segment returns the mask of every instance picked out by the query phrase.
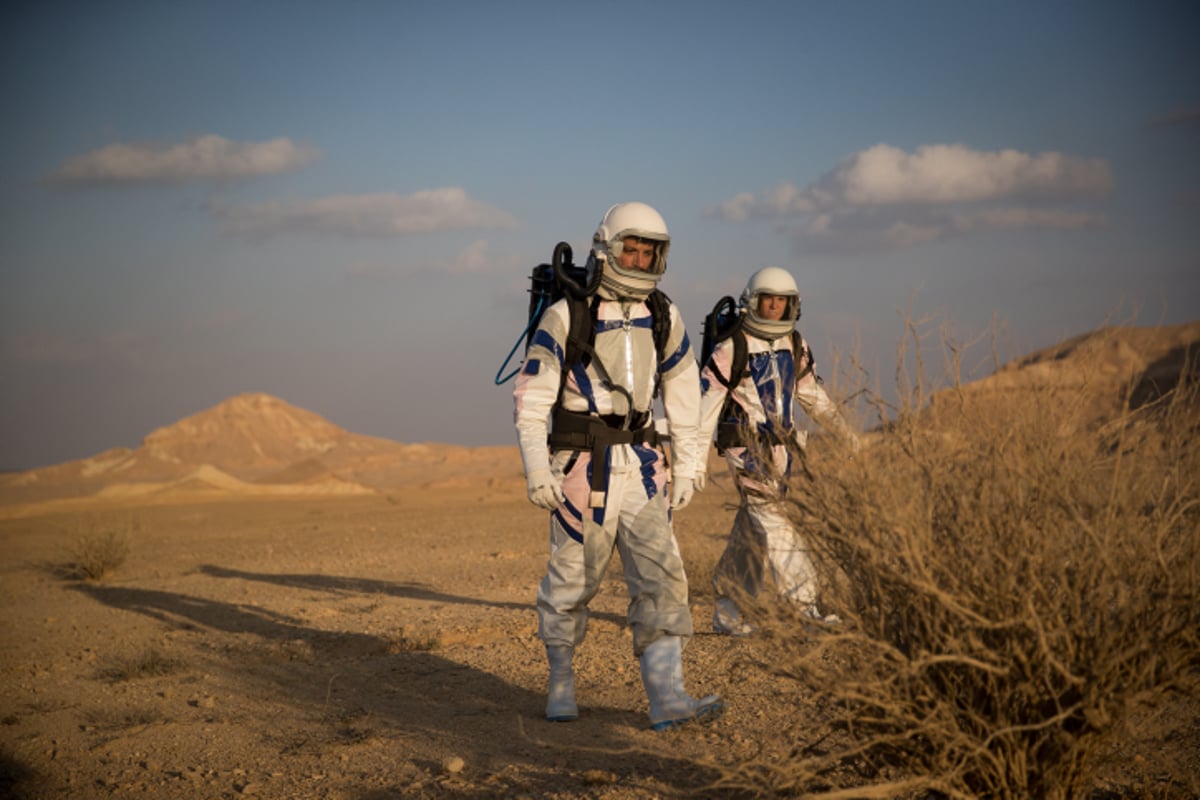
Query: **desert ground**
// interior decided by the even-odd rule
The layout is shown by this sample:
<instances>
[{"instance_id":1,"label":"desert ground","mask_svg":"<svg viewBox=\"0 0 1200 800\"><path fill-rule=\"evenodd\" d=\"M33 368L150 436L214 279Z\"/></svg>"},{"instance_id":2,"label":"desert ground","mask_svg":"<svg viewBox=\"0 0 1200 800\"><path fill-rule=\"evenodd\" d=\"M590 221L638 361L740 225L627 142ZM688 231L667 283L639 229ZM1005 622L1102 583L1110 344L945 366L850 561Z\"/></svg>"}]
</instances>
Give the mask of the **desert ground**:
<instances>
[{"instance_id":1,"label":"desert ground","mask_svg":"<svg viewBox=\"0 0 1200 800\"><path fill-rule=\"evenodd\" d=\"M19 797L303 797L356 798L400 796L654 796L667 788L704 780L698 763L732 748L754 746L758 700L740 690L722 665L744 642L698 635L686 652L691 687L729 696L729 715L713 726L664 735L647 731L645 700L624 619L625 592L616 570L597 602L589 637L577 659L582 720L558 725L543 721L545 666L531 599L545 559L545 517L516 490L480 498L462 490L411 490L384 497L201 502L89 514L89 523L119 525L130 532L130 555L112 576L101 582L65 581L54 573L81 521L75 513L3 521L4 706L3 737L9 790ZM723 516L715 492L689 514L688 549L715 559ZM697 621L712 611L697 603Z\"/></svg>"},{"instance_id":2,"label":"desert ground","mask_svg":"<svg viewBox=\"0 0 1200 800\"><path fill-rule=\"evenodd\" d=\"M708 788L725 769L747 758L785 757L790 743L778 741L781 720L816 712L751 665L756 641L709 634L712 597L707 578L724 545L736 497L723 466L713 461L713 485L674 519L691 580L695 634L684 653L687 684L693 694L721 693L728 707L722 719L661 734L648 730L645 698L624 617L627 598L615 556L576 662L581 719L567 724L544 721L545 659L532 604L547 552L546 514L526 502L517 449L408 445L355 435L276 398L251 393L149 434L140 448L112 450L83 461L3 476L0 482L0 625L0 796L23 798L295 798L486 797L639 798L718 794ZM1200 730L1194 701L1145 720L1140 737L1115 750L1100 797L1156 797L1184 776L1200 774ZM77 570L83 543L123 542L128 553L100 578L84 579ZM1176 766L1168 780L1158 767L1165 752ZM995 377L1010 383L1019 364Z\"/></svg>"}]
</instances>

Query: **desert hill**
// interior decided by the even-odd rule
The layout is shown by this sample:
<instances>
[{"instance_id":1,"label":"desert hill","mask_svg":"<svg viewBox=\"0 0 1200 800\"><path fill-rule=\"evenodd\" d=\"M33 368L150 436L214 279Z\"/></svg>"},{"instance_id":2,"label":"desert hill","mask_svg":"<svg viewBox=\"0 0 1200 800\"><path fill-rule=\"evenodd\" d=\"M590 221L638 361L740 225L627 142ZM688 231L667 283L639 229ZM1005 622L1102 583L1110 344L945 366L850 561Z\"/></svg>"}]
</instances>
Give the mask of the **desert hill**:
<instances>
[{"instance_id":1,"label":"desert hill","mask_svg":"<svg viewBox=\"0 0 1200 800\"><path fill-rule=\"evenodd\" d=\"M980 404L1001 413L1008 397L1014 392L1035 391L1046 400L1056 397L1062 402L1085 405L1086 414L1080 416L1092 427L1100 427L1124 413L1142 409L1165 395L1182 382L1195 383L1200 377L1200 321L1170 326L1135 327L1123 326L1101 328L1025 355L1002 365L991 375L955 388L940 390L931 397L930 409L944 408L949 404Z\"/></svg>"},{"instance_id":2,"label":"desert hill","mask_svg":"<svg viewBox=\"0 0 1200 800\"><path fill-rule=\"evenodd\" d=\"M143 458L182 464L213 464L246 477L256 476L307 458L318 458L336 449L351 434L316 414L293 406L275 397L260 393L237 395L213 407L151 432L144 440L141 449Z\"/></svg>"},{"instance_id":3,"label":"desert hill","mask_svg":"<svg viewBox=\"0 0 1200 800\"><path fill-rule=\"evenodd\" d=\"M0 509L12 514L35 512L41 504L69 502L73 505L182 502L202 499L272 496L338 496L375 493L406 487L434 486L463 482L495 487L521 480L520 462L515 448L496 447L470 448L438 444L408 444L349 432L316 414L264 393L236 395L213 407L151 432L137 449L115 448L86 459L0 476Z\"/></svg>"}]
</instances>

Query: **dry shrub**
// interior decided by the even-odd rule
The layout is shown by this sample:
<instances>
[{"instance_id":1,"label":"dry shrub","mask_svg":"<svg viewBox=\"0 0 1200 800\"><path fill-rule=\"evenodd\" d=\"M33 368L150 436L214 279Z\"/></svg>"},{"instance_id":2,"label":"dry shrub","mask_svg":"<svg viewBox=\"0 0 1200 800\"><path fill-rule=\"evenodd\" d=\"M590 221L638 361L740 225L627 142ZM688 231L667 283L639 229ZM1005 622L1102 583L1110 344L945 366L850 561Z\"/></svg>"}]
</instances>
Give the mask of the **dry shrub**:
<instances>
[{"instance_id":1,"label":"dry shrub","mask_svg":"<svg viewBox=\"0 0 1200 800\"><path fill-rule=\"evenodd\" d=\"M418 652L431 652L439 648L441 643L437 633L427 630L417 630L411 631L401 626L397 632L388 636L388 652L394 654Z\"/></svg>"},{"instance_id":2,"label":"dry shrub","mask_svg":"<svg viewBox=\"0 0 1200 800\"><path fill-rule=\"evenodd\" d=\"M98 674L100 678L109 682L116 683L138 679L169 676L184 670L186 666L182 660L167 655L152 647L135 656L115 658L100 669Z\"/></svg>"},{"instance_id":3,"label":"dry shrub","mask_svg":"<svg viewBox=\"0 0 1200 800\"><path fill-rule=\"evenodd\" d=\"M109 524L103 524L94 519L87 519L80 523L79 530L69 545L66 559L60 570L64 577L76 580L101 581L113 571L123 565L130 551L130 541L129 530L137 528L135 523L119 527Z\"/></svg>"},{"instance_id":4,"label":"dry shrub","mask_svg":"<svg viewBox=\"0 0 1200 800\"><path fill-rule=\"evenodd\" d=\"M765 601L755 609L764 634L750 651L759 666L776 674L793 695L819 711L781 732L790 750L784 758L759 759L727 774L720 786L758 796L860 797L1085 798L1101 785L1106 760L1128 737L1136 715L1170 702L1195 702L1200 668L1200 440L1197 383L1182 380L1173 392L1101 426L1093 417L1096 386L1052 386L999 394L959 385L925 405L919 393L855 460L823 440L811 448L781 502L805 537L822 579L821 607L842 617L841 625L804 623L793 609ZM1158 764L1166 777L1158 796L1195 796L1200 787L1194 764Z\"/></svg>"}]
</instances>

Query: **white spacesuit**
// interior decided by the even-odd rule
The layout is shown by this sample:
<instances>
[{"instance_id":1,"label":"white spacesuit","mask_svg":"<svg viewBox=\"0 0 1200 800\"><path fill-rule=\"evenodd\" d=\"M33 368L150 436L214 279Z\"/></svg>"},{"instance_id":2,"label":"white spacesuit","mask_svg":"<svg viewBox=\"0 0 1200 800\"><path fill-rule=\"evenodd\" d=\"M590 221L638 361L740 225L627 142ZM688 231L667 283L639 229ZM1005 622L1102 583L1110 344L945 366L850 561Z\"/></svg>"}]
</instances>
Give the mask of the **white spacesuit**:
<instances>
[{"instance_id":1,"label":"white spacesuit","mask_svg":"<svg viewBox=\"0 0 1200 800\"><path fill-rule=\"evenodd\" d=\"M793 417L794 399L813 420L847 438L855 451L861 444L817 380L809 347L794 329L800 313L800 297L793 277L780 267L767 267L753 274L739 300L746 352L742 376L732 376L737 332L717 344L702 371L701 447L695 482L697 490L706 484L707 447L716 430L718 450L724 452L739 491L740 503L725 550L712 574L717 597L712 626L716 632L743 636L751 632L732 595L737 591L753 599L761 589L766 567L779 590L810 616L821 618L816 605L817 582L803 540L770 497L782 489L790 468L790 454L784 442L791 438L803 445L806 431L796 428ZM747 447L752 436L756 447Z\"/></svg>"},{"instance_id":2,"label":"white spacesuit","mask_svg":"<svg viewBox=\"0 0 1200 800\"><path fill-rule=\"evenodd\" d=\"M681 650L693 631L688 604L687 581L669 513L686 505L693 495L700 399L698 368L678 309L659 293L651 297L665 270L670 238L663 218L651 206L630 202L611 207L596 230L589 262L590 274L600 276L594 295L586 299L594 321L594 343L584 359L566 364L572 308L579 309L568 297L547 308L532 338L514 390L516 426L531 502L550 510L550 556L537 595L539 634L546 646L551 669L546 718L564 722L578 717L571 660L586 633L589 603L595 595L615 549L619 551L630 598L628 620L649 701L651 726L659 731L693 719L715 717L722 709L719 697L692 698L683 688ZM656 386L660 389L671 438L670 505L664 496L669 472L652 416ZM656 347L654 307L668 328L662 348Z\"/></svg>"}]
</instances>

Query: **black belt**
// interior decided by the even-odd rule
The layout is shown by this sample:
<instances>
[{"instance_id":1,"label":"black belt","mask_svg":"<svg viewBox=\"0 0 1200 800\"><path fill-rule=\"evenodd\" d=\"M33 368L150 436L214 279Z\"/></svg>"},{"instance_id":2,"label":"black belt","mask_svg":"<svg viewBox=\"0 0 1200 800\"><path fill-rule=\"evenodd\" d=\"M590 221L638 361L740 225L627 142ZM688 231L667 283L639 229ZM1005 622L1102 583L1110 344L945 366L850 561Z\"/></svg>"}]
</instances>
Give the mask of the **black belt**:
<instances>
[{"instance_id":1,"label":"black belt","mask_svg":"<svg viewBox=\"0 0 1200 800\"><path fill-rule=\"evenodd\" d=\"M588 501L591 508L602 507L604 493L603 482L608 470L608 449L613 445L642 445L652 447L660 446L660 437L654 427L646 424L650 417L649 412L639 412L631 415L628 419L622 415L596 415L555 408L548 443L553 453L561 450L588 451L592 457L592 473L590 479L591 496Z\"/></svg>"}]
</instances>

